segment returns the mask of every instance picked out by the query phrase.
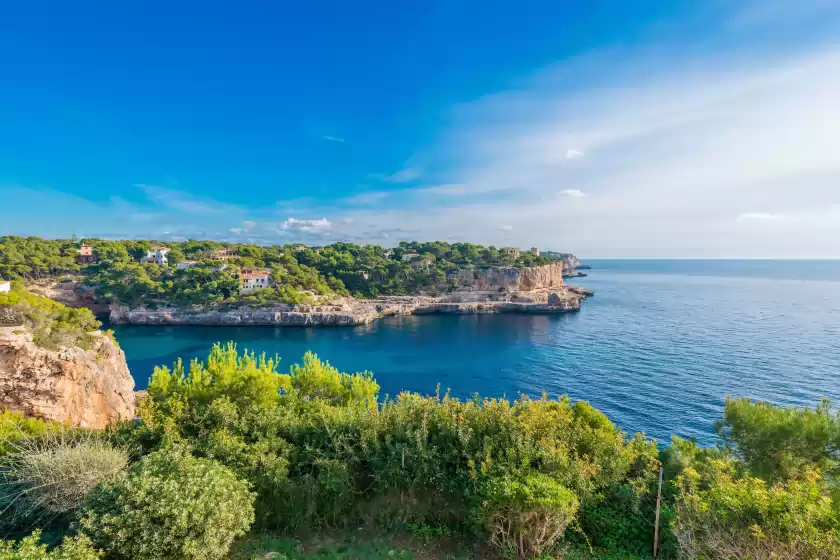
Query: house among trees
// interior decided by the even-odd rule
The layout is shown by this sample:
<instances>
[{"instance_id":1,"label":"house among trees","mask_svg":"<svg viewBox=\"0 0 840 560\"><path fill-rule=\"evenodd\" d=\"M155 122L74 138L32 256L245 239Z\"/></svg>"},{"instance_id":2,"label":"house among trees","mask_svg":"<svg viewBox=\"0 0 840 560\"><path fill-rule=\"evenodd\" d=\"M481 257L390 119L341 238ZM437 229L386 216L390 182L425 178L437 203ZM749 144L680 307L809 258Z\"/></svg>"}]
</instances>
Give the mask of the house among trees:
<instances>
[{"instance_id":1,"label":"house among trees","mask_svg":"<svg viewBox=\"0 0 840 560\"><path fill-rule=\"evenodd\" d=\"M533 256L538 257L540 256L540 251L538 247L535 246L530 249L530 252Z\"/></svg>"},{"instance_id":2,"label":"house among trees","mask_svg":"<svg viewBox=\"0 0 840 560\"><path fill-rule=\"evenodd\" d=\"M419 254L415 252L406 252L408 253L403 253L401 258L402 262L409 262L413 259L420 256L419 255Z\"/></svg>"},{"instance_id":3,"label":"house among trees","mask_svg":"<svg viewBox=\"0 0 840 560\"><path fill-rule=\"evenodd\" d=\"M248 291L265 288L269 286L270 278L270 270L266 269L242 269L239 274L240 288L241 291Z\"/></svg>"},{"instance_id":4,"label":"house among trees","mask_svg":"<svg viewBox=\"0 0 840 560\"><path fill-rule=\"evenodd\" d=\"M171 249L161 245L153 245L151 249L142 260L144 262L153 262L161 266L169 264L167 255Z\"/></svg>"},{"instance_id":5,"label":"house among trees","mask_svg":"<svg viewBox=\"0 0 840 560\"><path fill-rule=\"evenodd\" d=\"M93 247L83 242L78 249L77 264L88 264L94 262L95 258L93 254Z\"/></svg>"},{"instance_id":6,"label":"house among trees","mask_svg":"<svg viewBox=\"0 0 840 560\"><path fill-rule=\"evenodd\" d=\"M508 256L514 259L519 259L521 254L520 248L508 247L502 249L503 253Z\"/></svg>"},{"instance_id":7,"label":"house among trees","mask_svg":"<svg viewBox=\"0 0 840 560\"><path fill-rule=\"evenodd\" d=\"M225 260L239 257L236 249L230 248L221 248L213 251L213 252L210 258L214 260Z\"/></svg>"},{"instance_id":8,"label":"house among trees","mask_svg":"<svg viewBox=\"0 0 840 560\"><path fill-rule=\"evenodd\" d=\"M183 261L181 262L176 264L176 268L180 270L182 270L190 268L199 264L197 261Z\"/></svg>"},{"instance_id":9,"label":"house among trees","mask_svg":"<svg viewBox=\"0 0 840 560\"><path fill-rule=\"evenodd\" d=\"M10 292L11 290L11 285L10 281L8 281L0 279L0 293L6 292Z\"/></svg>"}]
</instances>

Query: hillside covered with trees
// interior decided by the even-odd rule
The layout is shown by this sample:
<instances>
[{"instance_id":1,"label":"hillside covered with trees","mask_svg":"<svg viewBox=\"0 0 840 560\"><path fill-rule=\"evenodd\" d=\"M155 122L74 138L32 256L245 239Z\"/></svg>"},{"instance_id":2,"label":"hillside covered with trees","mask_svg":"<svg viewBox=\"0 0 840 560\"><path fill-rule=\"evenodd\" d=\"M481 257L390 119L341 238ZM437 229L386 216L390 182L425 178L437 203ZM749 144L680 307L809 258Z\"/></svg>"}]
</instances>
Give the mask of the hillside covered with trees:
<instances>
[{"instance_id":1,"label":"hillside covered with trees","mask_svg":"<svg viewBox=\"0 0 840 560\"><path fill-rule=\"evenodd\" d=\"M463 268L503 266L533 266L553 262L549 258L467 243L421 242L403 242L393 249L372 245L336 243L323 247L311 247L302 245L266 246L198 241L167 242L168 262L165 266L141 260L157 243L153 241L84 239L48 240L34 237L0 236L0 278L31 280L81 276L85 282L96 286L99 297L132 305L166 303L181 305L216 305L224 303L261 303L273 301L300 303L331 295L352 295L365 298L387 295L399 295L446 290L449 275ZM237 275L240 269L270 269L272 287L241 295ZM91 245L93 254L88 263L78 259L81 243ZM218 251L228 251L232 256L219 260ZM185 260L192 265L188 268L177 268Z\"/></svg>"},{"instance_id":2,"label":"hillside covered with trees","mask_svg":"<svg viewBox=\"0 0 840 560\"><path fill-rule=\"evenodd\" d=\"M62 429L9 414L2 415L0 457L0 527L7 542L0 542L0 558L135 559L308 558L301 546L288 544L322 534L324 543L340 534L410 535L416 542L456 545L462 557L649 559L654 540L660 468L663 476L659 531L660 559L834 560L840 556L840 508L838 502L840 420L826 401L814 409L787 409L747 400L728 400L718 427L722 445L709 449L676 437L664 448L640 434L626 434L588 403L559 399L461 399L405 393L381 400L378 385L370 373L344 374L311 354L282 374L276 359L240 352L232 344L216 346L205 361L156 368L137 420L100 432ZM339 552L310 558L413 557L394 545L386 555L357 556ZM64 544L48 553L46 544L63 540ZM455 557L436 553L422 557Z\"/></svg>"}]
</instances>

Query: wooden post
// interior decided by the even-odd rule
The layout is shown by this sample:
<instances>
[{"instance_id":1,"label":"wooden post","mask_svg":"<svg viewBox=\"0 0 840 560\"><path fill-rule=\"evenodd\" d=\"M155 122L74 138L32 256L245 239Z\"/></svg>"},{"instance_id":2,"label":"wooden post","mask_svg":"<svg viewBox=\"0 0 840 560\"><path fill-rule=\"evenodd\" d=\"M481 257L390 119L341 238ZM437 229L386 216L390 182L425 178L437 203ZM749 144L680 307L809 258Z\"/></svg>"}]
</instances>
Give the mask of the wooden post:
<instances>
[{"instance_id":1,"label":"wooden post","mask_svg":"<svg viewBox=\"0 0 840 560\"><path fill-rule=\"evenodd\" d=\"M653 557L657 559L659 543L659 525L661 504L663 476L663 468L660 466L659 473L658 492L656 505L655 522L655 527L653 549Z\"/></svg>"}]
</instances>

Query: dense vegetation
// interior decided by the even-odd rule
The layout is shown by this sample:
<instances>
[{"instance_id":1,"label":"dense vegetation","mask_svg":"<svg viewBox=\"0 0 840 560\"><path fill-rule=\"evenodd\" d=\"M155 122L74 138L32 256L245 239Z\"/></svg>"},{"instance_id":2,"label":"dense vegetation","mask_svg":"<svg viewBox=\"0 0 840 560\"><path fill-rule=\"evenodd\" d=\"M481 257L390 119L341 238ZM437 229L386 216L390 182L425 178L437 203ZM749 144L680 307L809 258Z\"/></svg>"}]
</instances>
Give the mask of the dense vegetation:
<instances>
[{"instance_id":1,"label":"dense vegetation","mask_svg":"<svg viewBox=\"0 0 840 560\"><path fill-rule=\"evenodd\" d=\"M481 557L649 558L653 538L658 475L664 469L660 558L829 560L840 557L840 511L836 500L840 420L825 403L812 410L786 409L747 400L728 400L719 427L722 445L708 449L676 437L663 449L640 434L628 435L586 403L560 399L469 399L404 393L392 399L380 399L378 385L369 373L344 374L309 353L286 374L278 372L278 359L239 353L233 345L215 346L206 361L156 368L139 409L139 422L117 426L103 434L116 450L132 450L130 467L113 475L103 475L79 502L81 506L42 527L56 543L66 534L79 540L68 543L102 551L109 558L222 558L233 540L250 528L260 545L236 547L272 559L266 533L288 537L362 527L382 532L405 531L425 540L456 539ZM59 472L103 472L102 448L63 462ZM49 453L52 445L17 446L0 459L7 478L22 453ZM14 519L6 534L28 535L36 512L29 508L3 519ZM79 491L77 477L62 474L52 482ZM51 443L55 437L33 434L28 438ZM289 550L282 539L274 550Z\"/></svg>"},{"instance_id":2,"label":"dense vegetation","mask_svg":"<svg viewBox=\"0 0 840 560\"><path fill-rule=\"evenodd\" d=\"M40 346L50 349L57 349L63 346L76 346L88 349L93 333L102 325L88 308L70 308L51 299L30 293L18 282L14 282L11 292L0 292L0 326L25 326L32 332L34 342Z\"/></svg>"},{"instance_id":3,"label":"dense vegetation","mask_svg":"<svg viewBox=\"0 0 840 560\"><path fill-rule=\"evenodd\" d=\"M152 241L60 240L8 236L0 238L0 278L32 280L82 274L87 282L97 285L99 296L131 305L169 303L180 305L215 305L223 303L261 303L275 301L302 303L317 300L319 296L352 294L359 297L442 291L451 287L450 274L462 268L498 266L530 266L547 263L551 260L525 253L518 256L506 250L467 243L404 242L390 251L379 246L336 243L323 247L309 247L301 245L265 246L197 241L169 242L168 267L140 261L154 245ZM272 287L240 295L237 273L241 268L268 268L271 272ZM93 247L94 262L76 262L81 241ZM236 256L224 261L213 260L214 252L221 249L233 250ZM196 262L199 266L181 270L174 265L186 260ZM405 261L403 255L418 255Z\"/></svg>"}]
</instances>

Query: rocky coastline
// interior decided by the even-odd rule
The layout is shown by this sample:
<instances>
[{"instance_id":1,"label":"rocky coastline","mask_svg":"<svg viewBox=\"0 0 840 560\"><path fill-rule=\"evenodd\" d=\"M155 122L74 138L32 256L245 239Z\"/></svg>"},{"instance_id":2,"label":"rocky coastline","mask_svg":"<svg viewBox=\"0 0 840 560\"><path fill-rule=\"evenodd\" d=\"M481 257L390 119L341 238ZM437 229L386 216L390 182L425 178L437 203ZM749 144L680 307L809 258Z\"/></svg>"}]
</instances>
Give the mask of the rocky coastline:
<instances>
[{"instance_id":1,"label":"rocky coastline","mask_svg":"<svg viewBox=\"0 0 840 560\"><path fill-rule=\"evenodd\" d=\"M109 319L111 323L142 325L251 326L354 326L368 324L382 318L403 315L519 313L550 314L578 311L582 303L592 292L581 288L565 286L556 289L507 292L468 291L456 292L442 296L392 296L369 300L360 300L352 298L339 298L326 304L315 305L297 304L277 304L261 306L235 306L206 309L185 309L174 307L131 309L125 306L112 306Z\"/></svg>"}]
</instances>

